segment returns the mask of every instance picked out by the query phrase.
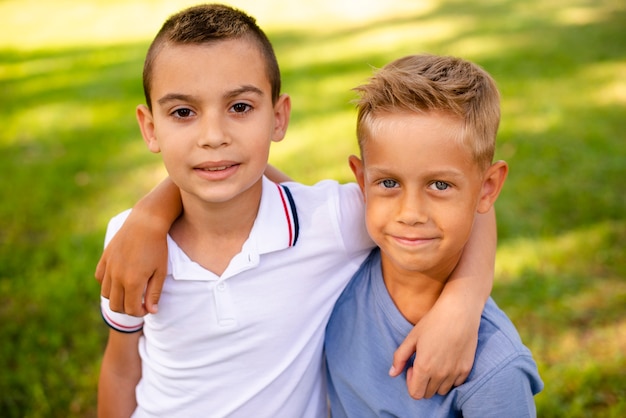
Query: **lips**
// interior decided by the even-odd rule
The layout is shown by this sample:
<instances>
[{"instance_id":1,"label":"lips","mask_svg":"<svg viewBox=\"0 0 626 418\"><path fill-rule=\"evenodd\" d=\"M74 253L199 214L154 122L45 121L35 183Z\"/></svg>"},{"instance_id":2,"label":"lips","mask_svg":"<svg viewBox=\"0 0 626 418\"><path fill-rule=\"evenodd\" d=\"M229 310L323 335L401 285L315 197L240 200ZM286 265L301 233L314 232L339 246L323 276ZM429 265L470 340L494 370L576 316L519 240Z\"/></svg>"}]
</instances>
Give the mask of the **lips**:
<instances>
[{"instance_id":1,"label":"lips","mask_svg":"<svg viewBox=\"0 0 626 418\"><path fill-rule=\"evenodd\" d=\"M397 242L402 244L411 246L422 245L429 243L436 239L437 238L429 237L415 237L397 236L393 236L394 240Z\"/></svg>"},{"instance_id":2,"label":"lips","mask_svg":"<svg viewBox=\"0 0 626 418\"><path fill-rule=\"evenodd\" d=\"M223 171L238 165L238 163L232 162L226 162L222 161L220 162L208 162L200 164L194 167L195 169L205 171L215 172L219 171Z\"/></svg>"},{"instance_id":3,"label":"lips","mask_svg":"<svg viewBox=\"0 0 626 418\"><path fill-rule=\"evenodd\" d=\"M240 164L232 161L219 161L217 162L207 162L194 166L194 170L202 179L213 181L220 181L228 178L236 173Z\"/></svg>"},{"instance_id":4,"label":"lips","mask_svg":"<svg viewBox=\"0 0 626 418\"><path fill-rule=\"evenodd\" d=\"M222 171L227 169L233 166L234 165L231 165L227 166L211 167L203 168L199 168L200 170L205 171Z\"/></svg>"}]
</instances>

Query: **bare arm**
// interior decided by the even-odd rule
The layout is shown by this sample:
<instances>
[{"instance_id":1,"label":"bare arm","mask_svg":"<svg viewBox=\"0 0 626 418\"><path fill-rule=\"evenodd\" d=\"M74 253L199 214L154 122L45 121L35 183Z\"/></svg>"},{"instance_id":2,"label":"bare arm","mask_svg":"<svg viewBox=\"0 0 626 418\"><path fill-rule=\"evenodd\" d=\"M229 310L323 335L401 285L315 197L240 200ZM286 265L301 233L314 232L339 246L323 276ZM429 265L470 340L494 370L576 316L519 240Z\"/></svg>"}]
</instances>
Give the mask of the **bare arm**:
<instances>
[{"instance_id":1,"label":"bare arm","mask_svg":"<svg viewBox=\"0 0 626 418\"><path fill-rule=\"evenodd\" d=\"M123 225L105 249L97 266L95 275L102 285L101 294L109 299L111 310L137 316L149 313L156 313L161 292L167 270L167 251L166 236L172 224L182 211L179 188L168 178L137 203ZM269 164L264 174L271 180L278 183L292 180L288 176ZM141 304L145 293L145 302Z\"/></svg>"},{"instance_id":2,"label":"bare arm","mask_svg":"<svg viewBox=\"0 0 626 418\"><path fill-rule=\"evenodd\" d=\"M121 228L106 247L97 266L95 276L102 283L101 293L110 300L111 310L137 316L142 316L149 312L156 313L157 305L167 270L167 234L172 224L182 211L179 188L167 178L137 203ZM142 302L145 290L145 306Z\"/></svg>"},{"instance_id":3,"label":"bare arm","mask_svg":"<svg viewBox=\"0 0 626 418\"><path fill-rule=\"evenodd\" d=\"M141 377L141 361L138 351L138 343L141 332L126 334L110 329L109 338L102 362L98 388L98 417L105 418L130 417L136 407L135 389Z\"/></svg>"},{"instance_id":4,"label":"bare arm","mask_svg":"<svg viewBox=\"0 0 626 418\"><path fill-rule=\"evenodd\" d=\"M414 328L395 353L390 375L396 376L401 373L411 355L416 354L413 367L407 371L407 385L410 395L417 399L432 397L435 393L446 394L452 387L463 383L471 370L475 356L480 318L486 301L490 295L493 283L497 235L495 212L493 207L488 213L477 216L473 230L460 261L435 305Z\"/></svg>"}]
</instances>

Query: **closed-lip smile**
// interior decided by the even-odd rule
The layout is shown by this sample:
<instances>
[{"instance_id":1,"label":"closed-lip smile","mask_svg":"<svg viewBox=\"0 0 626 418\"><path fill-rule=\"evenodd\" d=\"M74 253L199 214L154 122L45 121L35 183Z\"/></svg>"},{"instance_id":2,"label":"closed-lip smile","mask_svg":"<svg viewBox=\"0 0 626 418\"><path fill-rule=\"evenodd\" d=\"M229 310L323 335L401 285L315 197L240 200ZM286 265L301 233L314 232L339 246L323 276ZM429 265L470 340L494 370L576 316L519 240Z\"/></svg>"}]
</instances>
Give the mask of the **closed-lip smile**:
<instances>
[{"instance_id":1,"label":"closed-lip smile","mask_svg":"<svg viewBox=\"0 0 626 418\"><path fill-rule=\"evenodd\" d=\"M427 243L435 239L436 238L430 237L413 237L394 235L393 238L397 241L403 244L413 245L417 245Z\"/></svg>"}]
</instances>

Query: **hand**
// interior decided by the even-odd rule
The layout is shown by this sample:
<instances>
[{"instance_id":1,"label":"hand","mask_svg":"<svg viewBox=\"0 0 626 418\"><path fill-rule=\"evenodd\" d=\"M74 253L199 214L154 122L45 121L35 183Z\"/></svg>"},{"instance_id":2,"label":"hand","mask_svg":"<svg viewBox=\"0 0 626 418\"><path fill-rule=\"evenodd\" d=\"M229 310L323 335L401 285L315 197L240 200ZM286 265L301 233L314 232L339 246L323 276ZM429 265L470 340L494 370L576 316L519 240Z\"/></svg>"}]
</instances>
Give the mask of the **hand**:
<instances>
[{"instance_id":1,"label":"hand","mask_svg":"<svg viewBox=\"0 0 626 418\"><path fill-rule=\"evenodd\" d=\"M156 313L158 309L158 302L167 271L167 262L168 258L166 237L160 228L150 227L150 223L142 222L135 223L131 212L125 223L108 244L97 265L94 277L101 283L101 294L109 299L111 310L135 316L142 316L148 313Z\"/></svg>"},{"instance_id":2,"label":"hand","mask_svg":"<svg viewBox=\"0 0 626 418\"><path fill-rule=\"evenodd\" d=\"M476 350L478 329L480 322L480 315L468 315L468 308L463 309L449 303L445 306L443 295L433 307L418 323L395 352L389 375L395 377L402 373L409 358L415 353L415 359L412 367L407 369L407 388L411 397L415 399L430 398L436 393L443 395L447 394L453 387L462 384L466 379L472 368Z\"/></svg>"}]
</instances>

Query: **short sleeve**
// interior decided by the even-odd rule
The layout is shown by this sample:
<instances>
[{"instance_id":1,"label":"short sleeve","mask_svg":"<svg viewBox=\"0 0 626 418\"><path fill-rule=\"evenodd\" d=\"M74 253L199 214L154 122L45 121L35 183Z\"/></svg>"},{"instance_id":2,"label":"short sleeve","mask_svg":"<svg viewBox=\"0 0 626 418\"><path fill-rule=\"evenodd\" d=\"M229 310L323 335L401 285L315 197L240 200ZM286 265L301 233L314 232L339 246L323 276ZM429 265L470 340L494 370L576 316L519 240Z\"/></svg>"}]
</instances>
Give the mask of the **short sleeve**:
<instances>
[{"instance_id":1,"label":"short sleeve","mask_svg":"<svg viewBox=\"0 0 626 418\"><path fill-rule=\"evenodd\" d=\"M125 333L133 333L142 330L144 322L143 317L136 317L112 311L109 306L109 300L101 295L101 310L102 316L106 324L117 331Z\"/></svg>"},{"instance_id":2,"label":"short sleeve","mask_svg":"<svg viewBox=\"0 0 626 418\"><path fill-rule=\"evenodd\" d=\"M340 185L338 192L338 201L339 223L338 228L340 231L348 254L356 254L371 250L375 245L367 231L365 223L365 208L363 196L357 184L355 183Z\"/></svg>"},{"instance_id":3,"label":"short sleeve","mask_svg":"<svg viewBox=\"0 0 626 418\"><path fill-rule=\"evenodd\" d=\"M533 396L542 389L543 384L539 376L534 362L530 356L518 356L486 379L484 383L464 402L461 408L464 417L497 418L505 416L509 418L519 418L536 417L536 408Z\"/></svg>"}]
</instances>

